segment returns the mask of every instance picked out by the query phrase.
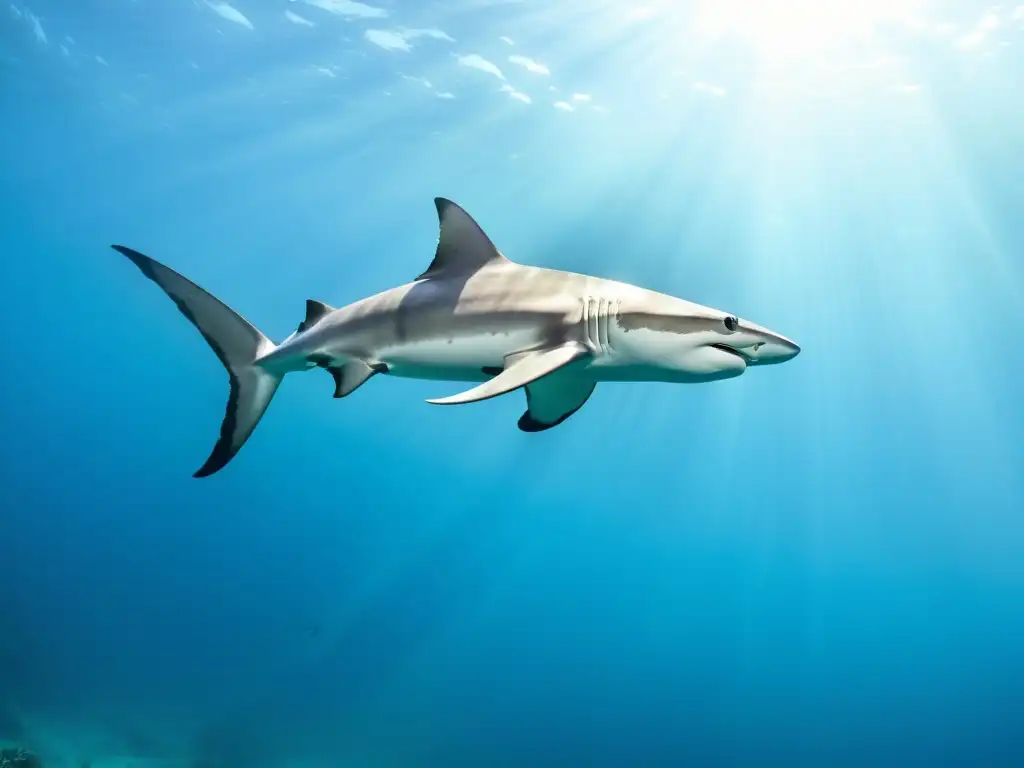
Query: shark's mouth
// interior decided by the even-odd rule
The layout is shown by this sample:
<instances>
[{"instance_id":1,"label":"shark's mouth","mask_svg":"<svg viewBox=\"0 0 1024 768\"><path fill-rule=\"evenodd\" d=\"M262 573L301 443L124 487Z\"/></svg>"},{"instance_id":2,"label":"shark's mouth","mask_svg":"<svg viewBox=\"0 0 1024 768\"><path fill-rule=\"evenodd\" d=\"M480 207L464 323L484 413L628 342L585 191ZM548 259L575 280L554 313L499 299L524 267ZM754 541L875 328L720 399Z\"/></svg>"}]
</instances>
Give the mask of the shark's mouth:
<instances>
[{"instance_id":1,"label":"shark's mouth","mask_svg":"<svg viewBox=\"0 0 1024 768\"><path fill-rule=\"evenodd\" d=\"M741 359L745 364L751 361L741 352L727 345L716 343L708 346L730 354Z\"/></svg>"}]
</instances>

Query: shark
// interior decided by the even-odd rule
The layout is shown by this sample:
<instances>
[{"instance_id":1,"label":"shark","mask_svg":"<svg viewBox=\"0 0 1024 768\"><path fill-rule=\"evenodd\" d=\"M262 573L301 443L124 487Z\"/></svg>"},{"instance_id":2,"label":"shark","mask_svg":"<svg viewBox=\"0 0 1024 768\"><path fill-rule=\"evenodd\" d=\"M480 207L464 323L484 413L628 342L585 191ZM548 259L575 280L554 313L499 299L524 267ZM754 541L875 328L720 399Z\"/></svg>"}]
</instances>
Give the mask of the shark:
<instances>
[{"instance_id":1,"label":"shark","mask_svg":"<svg viewBox=\"0 0 1024 768\"><path fill-rule=\"evenodd\" d=\"M346 398L376 375L470 384L464 391L426 401L438 405L470 404L524 389L527 407L517 422L522 432L539 433L560 425L585 405L600 382L706 383L738 377L751 368L778 364L795 358L801 349L794 341L736 315L631 284L588 275L522 264L505 257L470 213L451 200L437 196L438 238L433 259L425 271L412 281L337 308L312 298L306 301L305 316L293 333L277 345L236 311L181 274L138 251L121 245L112 245L162 289L203 336L228 373L231 388L219 435L209 456L193 477L207 477L223 469L238 453L260 421L287 373L323 368L334 378L334 398Z\"/></svg>"}]
</instances>

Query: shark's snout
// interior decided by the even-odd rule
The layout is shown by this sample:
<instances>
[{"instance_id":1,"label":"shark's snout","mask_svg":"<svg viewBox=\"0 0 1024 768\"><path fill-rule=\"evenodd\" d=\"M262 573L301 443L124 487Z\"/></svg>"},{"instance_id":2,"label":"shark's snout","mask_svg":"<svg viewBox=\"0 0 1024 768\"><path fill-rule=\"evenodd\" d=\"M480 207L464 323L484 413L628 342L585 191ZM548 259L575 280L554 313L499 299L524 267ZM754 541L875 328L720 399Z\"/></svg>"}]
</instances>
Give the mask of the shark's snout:
<instances>
[{"instance_id":1,"label":"shark's snout","mask_svg":"<svg viewBox=\"0 0 1024 768\"><path fill-rule=\"evenodd\" d=\"M747 359L749 365L769 365L782 363L792 359L798 355L801 350L800 346L790 339L774 333L762 333L748 346L739 350Z\"/></svg>"}]
</instances>

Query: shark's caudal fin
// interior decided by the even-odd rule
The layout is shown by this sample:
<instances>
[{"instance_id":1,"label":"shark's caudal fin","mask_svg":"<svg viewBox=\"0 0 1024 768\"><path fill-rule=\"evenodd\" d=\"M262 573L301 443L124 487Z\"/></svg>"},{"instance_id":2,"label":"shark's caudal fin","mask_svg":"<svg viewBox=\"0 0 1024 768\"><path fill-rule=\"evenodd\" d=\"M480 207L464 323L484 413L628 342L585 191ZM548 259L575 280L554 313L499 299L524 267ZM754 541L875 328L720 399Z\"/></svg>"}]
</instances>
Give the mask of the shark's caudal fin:
<instances>
[{"instance_id":1,"label":"shark's caudal fin","mask_svg":"<svg viewBox=\"0 0 1024 768\"><path fill-rule=\"evenodd\" d=\"M272 342L231 308L177 272L134 250L114 244L114 249L127 257L150 279L163 289L186 317L197 327L227 370L230 378L230 393L218 440L205 464L193 476L206 477L223 468L237 453L254 430L280 384L281 376L273 374L253 363L276 347Z\"/></svg>"}]
</instances>

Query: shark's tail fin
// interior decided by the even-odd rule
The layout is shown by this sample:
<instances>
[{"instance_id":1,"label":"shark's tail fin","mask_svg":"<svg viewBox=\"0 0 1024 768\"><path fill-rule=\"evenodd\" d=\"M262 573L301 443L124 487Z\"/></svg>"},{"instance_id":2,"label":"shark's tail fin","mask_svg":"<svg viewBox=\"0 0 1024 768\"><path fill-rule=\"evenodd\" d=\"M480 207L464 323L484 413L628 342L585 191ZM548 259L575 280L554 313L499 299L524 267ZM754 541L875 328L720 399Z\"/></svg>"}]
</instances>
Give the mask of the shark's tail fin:
<instances>
[{"instance_id":1,"label":"shark's tail fin","mask_svg":"<svg viewBox=\"0 0 1024 768\"><path fill-rule=\"evenodd\" d=\"M281 375L270 373L255 362L276 347L272 342L231 308L177 272L134 250L114 244L114 249L126 256L150 279L163 289L187 318L197 327L227 370L230 378L230 393L218 440L209 457L202 467L194 473L194 477L206 477L223 468L237 453L254 430L280 384Z\"/></svg>"}]
</instances>

